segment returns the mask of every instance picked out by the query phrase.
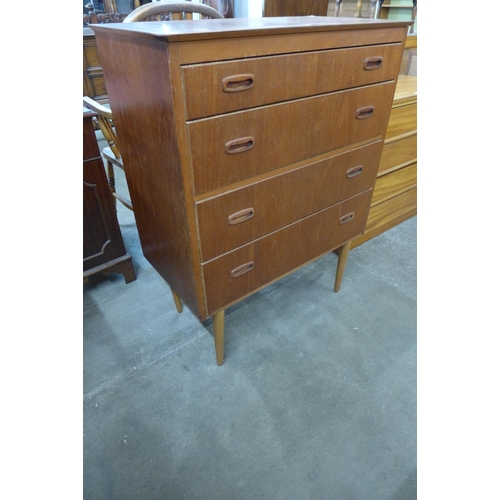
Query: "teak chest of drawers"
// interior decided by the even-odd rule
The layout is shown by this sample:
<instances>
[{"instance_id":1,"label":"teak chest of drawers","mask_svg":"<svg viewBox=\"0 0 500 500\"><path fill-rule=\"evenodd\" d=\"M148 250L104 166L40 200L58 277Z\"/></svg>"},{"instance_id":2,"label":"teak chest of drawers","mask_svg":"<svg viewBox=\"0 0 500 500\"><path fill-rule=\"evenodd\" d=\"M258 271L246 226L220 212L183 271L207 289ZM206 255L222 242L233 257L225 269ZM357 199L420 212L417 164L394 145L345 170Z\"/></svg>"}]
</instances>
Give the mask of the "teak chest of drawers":
<instances>
[{"instance_id":1,"label":"teak chest of drawers","mask_svg":"<svg viewBox=\"0 0 500 500\"><path fill-rule=\"evenodd\" d=\"M144 255L171 287L179 311L182 301L202 320L213 317L217 364L223 364L224 309L325 253L341 247L335 287L338 291L351 240L364 232L381 154L409 22L320 17L277 18L154 22L92 26L95 32Z\"/></svg>"}]
</instances>

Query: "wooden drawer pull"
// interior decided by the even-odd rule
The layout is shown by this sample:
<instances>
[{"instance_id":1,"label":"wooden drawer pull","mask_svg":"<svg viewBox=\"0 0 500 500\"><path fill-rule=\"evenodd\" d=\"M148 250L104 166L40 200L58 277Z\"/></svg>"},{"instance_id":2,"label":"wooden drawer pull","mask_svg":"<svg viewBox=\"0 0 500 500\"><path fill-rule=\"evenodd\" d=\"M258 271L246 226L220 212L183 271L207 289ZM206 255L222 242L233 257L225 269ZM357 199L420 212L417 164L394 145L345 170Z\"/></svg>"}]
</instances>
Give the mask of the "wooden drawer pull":
<instances>
[{"instance_id":1,"label":"wooden drawer pull","mask_svg":"<svg viewBox=\"0 0 500 500\"><path fill-rule=\"evenodd\" d=\"M254 263L255 262L251 261L236 268L231 271L231 277L234 278L238 277L250 271L254 268Z\"/></svg>"},{"instance_id":2,"label":"wooden drawer pull","mask_svg":"<svg viewBox=\"0 0 500 500\"><path fill-rule=\"evenodd\" d=\"M240 74L227 77L222 80L223 87L223 91L227 93L248 90L253 87L254 81L254 75L250 74Z\"/></svg>"},{"instance_id":3,"label":"wooden drawer pull","mask_svg":"<svg viewBox=\"0 0 500 500\"><path fill-rule=\"evenodd\" d=\"M363 66L365 70L372 70L377 69L381 67L383 62L383 57L381 56L375 56L367 58L366 58L364 62L364 66Z\"/></svg>"},{"instance_id":4,"label":"wooden drawer pull","mask_svg":"<svg viewBox=\"0 0 500 500\"><path fill-rule=\"evenodd\" d=\"M252 208L249 208L242 210L231 215L228 218L229 225L235 225L248 220L254 216L254 209Z\"/></svg>"},{"instance_id":5,"label":"wooden drawer pull","mask_svg":"<svg viewBox=\"0 0 500 500\"><path fill-rule=\"evenodd\" d=\"M244 152L250 150L254 145L254 137L244 137L229 141L225 144L225 150L226 154L235 154Z\"/></svg>"},{"instance_id":6,"label":"wooden drawer pull","mask_svg":"<svg viewBox=\"0 0 500 500\"><path fill-rule=\"evenodd\" d=\"M343 216L339 219L339 224L341 225L347 223L353 219L354 217L354 212L352 212Z\"/></svg>"},{"instance_id":7,"label":"wooden drawer pull","mask_svg":"<svg viewBox=\"0 0 500 500\"><path fill-rule=\"evenodd\" d=\"M356 119L363 119L368 118L372 116L374 112L374 106L365 106L367 107L360 108L357 110L356 115Z\"/></svg>"},{"instance_id":8,"label":"wooden drawer pull","mask_svg":"<svg viewBox=\"0 0 500 500\"><path fill-rule=\"evenodd\" d=\"M346 177L348 178L352 178L357 176L361 174L363 170L363 166L362 165L358 165L347 170Z\"/></svg>"}]
</instances>

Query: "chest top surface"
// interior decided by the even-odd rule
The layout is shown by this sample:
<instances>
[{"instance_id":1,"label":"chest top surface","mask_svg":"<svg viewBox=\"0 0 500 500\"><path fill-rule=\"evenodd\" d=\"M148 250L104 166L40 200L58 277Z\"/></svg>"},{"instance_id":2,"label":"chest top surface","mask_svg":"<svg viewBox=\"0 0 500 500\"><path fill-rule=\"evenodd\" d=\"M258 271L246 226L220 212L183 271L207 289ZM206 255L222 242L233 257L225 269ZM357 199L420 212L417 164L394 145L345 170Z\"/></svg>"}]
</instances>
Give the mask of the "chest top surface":
<instances>
[{"instance_id":1,"label":"chest top surface","mask_svg":"<svg viewBox=\"0 0 500 500\"><path fill-rule=\"evenodd\" d=\"M272 32L276 34L305 33L324 31L336 31L410 26L411 22L380 19L366 19L311 16L303 16L299 17L281 17L249 19L245 18L219 19L206 19L194 21L154 22L119 23L104 25L90 25L90 28L96 32L106 32L126 36L131 36L160 38L170 42L223 38L238 38L262 35L266 35Z\"/></svg>"}]
</instances>

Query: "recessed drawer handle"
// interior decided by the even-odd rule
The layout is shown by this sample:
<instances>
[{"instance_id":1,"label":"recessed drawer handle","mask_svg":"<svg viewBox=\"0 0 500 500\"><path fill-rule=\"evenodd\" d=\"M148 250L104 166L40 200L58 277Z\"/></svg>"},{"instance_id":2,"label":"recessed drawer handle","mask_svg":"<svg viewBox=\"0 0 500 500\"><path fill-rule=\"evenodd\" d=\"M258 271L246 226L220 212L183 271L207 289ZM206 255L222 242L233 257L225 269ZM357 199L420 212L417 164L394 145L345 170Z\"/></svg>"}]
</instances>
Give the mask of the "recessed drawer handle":
<instances>
[{"instance_id":1,"label":"recessed drawer handle","mask_svg":"<svg viewBox=\"0 0 500 500\"><path fill-rule=\"evenodd\" d=\"M248 90L253 87L254 83L254 75L250 74L240 74L227 77L222 80L223 87L223 91L227 93Z\"/></svg>"},{"instance_id":2,"label":"recessed drawer handle","mask_svg":"<svg viewBox=\"0 0 500 500\"><path fill-rule=\"evenodd\" d=\"M353 219L354 217L354 212L352 212L343 216L339 219L339 224L341 225L347 223Z\"/></svg>"},{"instance_id":3,"label":"recessed drawer handle","mask_svg":"<svg viewBox=\"0 0 500 500\"><path fill-rule=\"evenodd\" d=\"M229 141L225 144L225 150L226 154L235 154L244 152L250 150L254 145L254 137L244 137Z\"/></svg>"},{"instance_id":4,"label":"recessed drawer handle","mask_svg":"<svg viewBox=\"0 0 500 500\"><path fill-rule=\"evenodd\" d=\"M357 110L356 115L356 119L364 119L372 116L374 112L374 106L365 106L367 107L360 108Z\"/></svg>"},{"instance_id":5,"label":"recessed drawer handle","mask_svg":"<svg viewBox=\"0 0 500 500\"><path fill-rule=\"evenodd\" d=\"M372 56L374 57L369 57L365 59L364 64L364 66L363 66L365 70L370 70L377 69L381 67L383 62L383 57L381 56Z\"/></svg>"},{"instance_id":6,"label":"recessed drawer handle","mask_svg":"<svg viewBox=\"0 0 500 500\"><path fill-rule=\"evenodd\" d=\"M228 218L229 225L235 225L245 221L248 220L254 216L254 209L252 208L248 208L243 210L242 210L231 215Z\"/></svg>"},{"instance_id":7,"label":"recessed drawer handle","mask_svg":"<svg viewBox=\"0 0 500 500\"><path fill-rule=\"evenodd\" d=\"M250 271L254 268L254 263L255 262L251 261L236 268L231 271L231 277L234 278L238 277Z\"/></svg>"},{"instance_id":8,"label":"recessed drawer handle","mask_svg":"<svg viewBox=\"0 0 500 500\"><path fill-rule=\"evenodd\" d=\"M363 170L363 166L361 165L350 168L350 169L347 170L346 177L348 178L352 178L357 176L361 174Z\"/></svg>"}]
</instances>

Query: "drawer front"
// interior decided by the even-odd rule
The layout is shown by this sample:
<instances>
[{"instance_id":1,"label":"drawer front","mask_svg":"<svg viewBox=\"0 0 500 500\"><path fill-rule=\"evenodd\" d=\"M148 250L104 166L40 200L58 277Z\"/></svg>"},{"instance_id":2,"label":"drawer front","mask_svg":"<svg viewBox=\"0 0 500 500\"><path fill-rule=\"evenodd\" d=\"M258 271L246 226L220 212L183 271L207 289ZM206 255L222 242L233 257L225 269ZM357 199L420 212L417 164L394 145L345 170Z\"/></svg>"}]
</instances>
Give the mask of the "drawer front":
<instances>
[{"instance_id":1,"label":"drawer front","mask_svg":"<svg viewBox=\"0 0 500 500\"><path fill-rule=\"evenodd\" d=\"M416 213L417 207L417 188L413 188L405 192L371 208L367 222L366 229L366 233L373 232L378 234L399 223L409 214L408 218Z\"/></svg>"},{"instance_id":2,"label":"drawer front","mask_svg":"<svg viewBox=\"0 0 500 500\"><path fill-rule=\"evenodd\" d=\"M185 92L187 116L189 120L215 115L318 94L391 80L397 75L402 43L394 44L310 52L269 57L253 58L226 62L184 66L182 70ZM314 79L309 75L318 75Z\"/></svg>"},{"instance_id":3,"label":"drawer front","mask_svg":"<svg viewBox=\"0 0 500 500\"><path fill-rule=\"evenodd\" d=\"M372 194L371 189L266 236L203 265L203 273L208 311L209 315L288 273L340 245L364 231Z\"/></svg>"},{"instance_id":4,"label":"drawer front","mask_svg":"<svg viewBox=\"0 0 500 500\"><path fill-rule=\"evenodd\" d=\"M371 208L369 214L365 232L354 240L351 246L351 249L358 246L393 227L412 217L417 214L417 188L415 187L397 196L375 206Z\"/></svg>"},{"instance_id":5,"label":"drawer front","mask_svg":"<svg viewBox=\"0 0 500 500\"><path fill-rule=\"evenodd\" d=\"M377 138L384 133L387 125L395 84L389 82L370 86L318 96L192 122L188 123L195 191L199 194L287 165L358 142Z\"/></svg>"},{"instance_id":6,"label":"drawer front","mask_svg":"<svg viewBox=\"0 0 500 500\"><path fill-rule=\"evenodd\" d=\"M372 206L394 197L417 186L417 162L406 167L400 169L378 178L375 184L372 202Z\"/></svg>"},{"instance_id":7,"label":"drawer front","mask_svg":"<svg viewBox=\"0 0 500 500\"><path fill-rule=\"evenodd\" d=\"M391 112L386 134L386 140L400 135L409 133L417 130L417 103L393 108Z\"/></svg>"},{"instance_id":8,"label":"drawer front","mask_svg":"<svg viewBox=\"0 0 500 500\"><path fill-rule=\"evenodd\" d=\"M383 142L378 142L304 166L201 202L197 206L197 212L203 262L207 261L244 244L323 209L372 187L376 177Z\"/></svg>"},{"instance_id":9,"label":"drawer front","mask_svg":"<svg viewBox=\"0 0 500 500\"><path fill-rule=\"evenodd\" d=\"M417 135L415 135L399 140L384 145L380 162L379 170L379 174L392 169L398 166L416 161L417 159Z\"/></svg>"}]
</instances>

